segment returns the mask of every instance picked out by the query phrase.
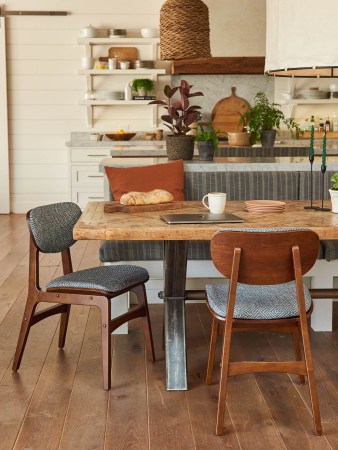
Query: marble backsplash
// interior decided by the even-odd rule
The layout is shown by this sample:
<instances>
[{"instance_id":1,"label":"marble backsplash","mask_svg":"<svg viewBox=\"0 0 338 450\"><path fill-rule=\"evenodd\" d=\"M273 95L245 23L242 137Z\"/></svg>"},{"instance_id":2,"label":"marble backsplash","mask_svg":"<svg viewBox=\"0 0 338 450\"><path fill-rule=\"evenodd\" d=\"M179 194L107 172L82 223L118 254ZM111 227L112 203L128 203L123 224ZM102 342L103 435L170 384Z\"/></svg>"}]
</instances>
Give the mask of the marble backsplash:
<instances>
[{"instance_id":1,"label":"marble backsplash","mask_svg":"<svg viewBox=\"0 0 338 450\"><path fill-rule=\"evenodd\" d=\"M252 106L256 93L262 90L266 94L269 100L273 101L274 97L274 81L273 77L269 77L262 75L174 75L172 78L172 86L177 86L183 78L194 86L193 91L202 91L205 97L196 97L193 103L202 106L202 121L211 121L211 112L216 103L220 100L231 95L231 87L236 87L236 95L246 100Z\"/></svg>"}]
</instances>

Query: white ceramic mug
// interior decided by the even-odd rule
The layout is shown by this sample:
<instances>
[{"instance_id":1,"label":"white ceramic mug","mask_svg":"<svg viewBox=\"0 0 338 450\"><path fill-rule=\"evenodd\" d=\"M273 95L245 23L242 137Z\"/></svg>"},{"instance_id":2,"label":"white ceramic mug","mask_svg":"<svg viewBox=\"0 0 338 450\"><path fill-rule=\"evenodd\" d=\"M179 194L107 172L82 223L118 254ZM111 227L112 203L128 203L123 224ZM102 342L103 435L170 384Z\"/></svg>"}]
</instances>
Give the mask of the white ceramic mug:
<instances>
[{"instance_id":1,"label":"white ceramic mug","mask_svg":"<svg viewBox=\"0 0 338 450\"><path fill-rule=\"evenodd\" d=\"M226 202L226 193L216 192L212 192L214 193L209 193L203 197L202 202L205 207L209 210L211 214L219 214L223 213L225 208ZM206 199L208 199L208 204L206 204Z\"/></svg>"},{"instance_id":2,"label":"white ceramic mug","mask_svg":"<svg viewBox=\"0 0 338 450\"><path fill-rule=\"evenodd\" d=\"M111 70L116 69L117 65L117 62L116 58L109 58L108 61L108 68Z\"/></svg>"}]
</instances>

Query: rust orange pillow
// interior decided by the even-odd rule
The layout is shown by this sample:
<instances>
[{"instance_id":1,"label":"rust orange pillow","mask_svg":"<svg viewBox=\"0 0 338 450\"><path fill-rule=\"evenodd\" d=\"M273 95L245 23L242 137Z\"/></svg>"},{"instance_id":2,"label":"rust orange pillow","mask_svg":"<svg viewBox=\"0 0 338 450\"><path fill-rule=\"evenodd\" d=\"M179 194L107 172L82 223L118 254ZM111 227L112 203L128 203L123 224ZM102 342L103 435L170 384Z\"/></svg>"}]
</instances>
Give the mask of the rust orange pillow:
<instances>
[{"instance_id":1,"label":"rust orange pillow","mask_svg":"<svg viewBox=\"0 0 338 450\"><path fill-rule=\"evenodd\" d=\"M108 178L111 190L115 200L119 201L122 195L131 191L135 191L146 192L155 189L163 189L169 192L173 195L175 201L180 201L184 200L184 164L183 159L171 162L147 166L143 166L122 168L105 166L105 171Z\"/></svg>"}]
</instances>

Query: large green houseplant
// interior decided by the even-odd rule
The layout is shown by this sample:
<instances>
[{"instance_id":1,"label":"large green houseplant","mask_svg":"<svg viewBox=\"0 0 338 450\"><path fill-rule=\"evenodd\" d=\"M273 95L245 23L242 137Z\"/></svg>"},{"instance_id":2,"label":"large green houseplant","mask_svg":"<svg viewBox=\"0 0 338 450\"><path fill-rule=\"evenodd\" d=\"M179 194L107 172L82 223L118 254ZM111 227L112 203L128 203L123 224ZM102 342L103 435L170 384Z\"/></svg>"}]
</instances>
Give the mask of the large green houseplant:
<instances>
[{"instance_id":1,"label":"large green houseplant","mask_svg":"<svg viewBox=\"0 0 338 450\"><path fill-rule=\"evenodd\" d=\"M170 133L166 138L166 142L168 158L172 160L177 159L183 159L187 160L193 158L194 148L194 136L188 135L191 125L199 120L201 116L201 107L197 105L190 105L190 100L192 97L203 96L203 92L191 92L192 86L185 80L181 80L180 85L172 88L168 85L165 86L164 93L166 100L154 100L148 104L153 104L162 105L166 111L166 114L162 115L161 118L165 126L169 128Z\"/></svg>"},{"instance_id":2,"label":"large green houseplant","mask_svg":"<svg viewBox=\"0 0 338 450\"><path fill-rule=\"evenodd\" d=\"M258 92L255 97L254 102L254 106L249 110L245 112L241 115L240 122L247 128L250 133L250 144L254 144L257 142L261 141L263 146L273 146L276 134L283 122L286 126L291 132L293 138L296 132L301 132L300 128L297 123L294 122L292 118L286 118L284 114L280 109L280 105L269 101L264 92ZM267 135L272 136L269 142L264 141Z\"/></svg>"}]
</instances>

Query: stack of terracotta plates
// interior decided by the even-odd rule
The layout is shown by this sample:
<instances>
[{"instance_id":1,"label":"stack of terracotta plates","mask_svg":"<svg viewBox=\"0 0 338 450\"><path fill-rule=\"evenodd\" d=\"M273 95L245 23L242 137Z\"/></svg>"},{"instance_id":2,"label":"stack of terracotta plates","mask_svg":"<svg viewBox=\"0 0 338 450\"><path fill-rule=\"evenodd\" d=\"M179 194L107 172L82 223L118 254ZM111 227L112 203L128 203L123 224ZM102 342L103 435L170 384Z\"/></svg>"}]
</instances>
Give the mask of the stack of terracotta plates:
<instances>
[{"instance_id":1,"label":"stack of terracotta plates","mask_svg":"<svg viewBox=\"0 0 338 450\"><path fill-rule=\"evenodd\" d=\"M280 201L264 200L253 200L251 201L246 201L245 204L245 208L247 212L252 213L260 214L265 213L280 213L285 211L285 202Z\"/></svg>"}]
</instances>

